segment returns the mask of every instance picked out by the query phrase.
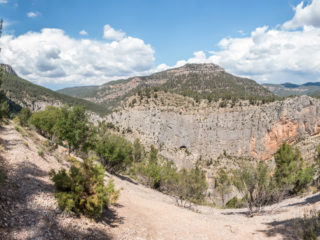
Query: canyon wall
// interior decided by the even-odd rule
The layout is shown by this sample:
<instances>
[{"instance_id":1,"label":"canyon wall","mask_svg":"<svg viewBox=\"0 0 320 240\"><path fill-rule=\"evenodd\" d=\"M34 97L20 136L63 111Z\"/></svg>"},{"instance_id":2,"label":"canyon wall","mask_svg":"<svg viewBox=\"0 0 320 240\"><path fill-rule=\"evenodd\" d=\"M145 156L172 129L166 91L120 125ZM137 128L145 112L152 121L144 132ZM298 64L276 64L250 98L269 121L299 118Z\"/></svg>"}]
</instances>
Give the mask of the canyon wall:
<instances>
[{"instance_id":1,"label":"canyon wall","mask_svg":"<svg viewBox=\"0 0 320 240\"><path fill-rule=\"evenodd\" d=\"M293 143L307 137L320 133L320 101L306 96L301 96L260 106L249 106L238 108L209 108L204 110L188 111L181 112L181 111L166 110L157 106L138 106L121 110L107 117L107 121L126 128L130 128L133 132L133 136L138 138L147 145L153 144L160 149L160 153L172 160L179 166L187 167L194 164L199 159L213 159L224 153L235 156L242 156L266 159L270 159L284 140Z\"/></svg>"}]
</instances>

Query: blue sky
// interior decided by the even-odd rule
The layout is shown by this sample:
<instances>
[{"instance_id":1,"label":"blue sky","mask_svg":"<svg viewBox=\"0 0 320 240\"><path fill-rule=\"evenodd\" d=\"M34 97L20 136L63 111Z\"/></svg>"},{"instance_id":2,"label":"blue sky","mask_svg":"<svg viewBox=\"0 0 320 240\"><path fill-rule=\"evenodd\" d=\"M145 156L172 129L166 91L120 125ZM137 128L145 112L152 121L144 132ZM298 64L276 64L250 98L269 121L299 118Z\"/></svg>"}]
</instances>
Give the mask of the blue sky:
<instances>
[{"instance_id":1,"label":"blue sky","mask_svg":"<svg viewBox=\"0 0 320 240\"><path fill-rule=\"evenodd\" d=\"M26 0L22 1L0 0L0 15L6 22L3 37L0 41L3 51L0 57L1 61L12 65L21 76L36 83L55 89L66 86L100 84L107 81L135 75L144 75L188 62L212 62L220 65L230 72L238 75L250 77L260 82L300 82L320 80L318 55L313 56L319 46L316 42L319 37L320 19L320 0L302 2L298 0L238 0L220 1L190 0L152 1L140 0L96 1ZM294 56L301 55L302 50L307 48L305 58L313 57L312 62L307 67L303 65L304 58ZM306 45L301 43L305 37ZM248 49L244 53L241 49ZM281 43L278 47L277 42Z\"/></svg>"}]
</instances>

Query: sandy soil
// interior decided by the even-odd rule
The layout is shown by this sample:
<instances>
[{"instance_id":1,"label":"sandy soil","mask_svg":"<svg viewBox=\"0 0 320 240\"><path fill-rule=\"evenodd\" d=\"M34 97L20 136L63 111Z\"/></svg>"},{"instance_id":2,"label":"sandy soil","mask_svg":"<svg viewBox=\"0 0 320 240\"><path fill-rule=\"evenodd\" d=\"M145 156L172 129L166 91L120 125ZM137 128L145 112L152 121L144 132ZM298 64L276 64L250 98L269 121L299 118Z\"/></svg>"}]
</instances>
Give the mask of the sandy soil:
<instances>
[{"instance_id":1,"label":"sandy soil","mask_svg":"<svg viewBox=\"0 0 320 240\"><path fill-rule=\"evenodd\" d=\"M95 222L83 217L79 218L68 215L60 211L55 200L53 185L47 173L52 169L58 169L68 164L46 153L44 157L38 155L39 143L45 139L35 134L35 138L23 137L12 124L1 127L0 132L0 138L3 149L1 155L8 171L8 180L6 185L0 190L0 239L107 239L136 240L151 239L155 240L228 239L299 239L295 234L295 218L301 218L305 212L311 209L320 209L320 194L311 195L300 198L294 198L284 201L279 204L265 208L266 212L262 215L250 218L246 216L246 209L228 210L223 210L206 207L196 206L197 212L176 206L173 198L130 181L114 177L117 187L123 188L117 205L105 212L99 221ZM65 150L61 148L59 150L62 154Z\"/></svg>"}]
</instances>

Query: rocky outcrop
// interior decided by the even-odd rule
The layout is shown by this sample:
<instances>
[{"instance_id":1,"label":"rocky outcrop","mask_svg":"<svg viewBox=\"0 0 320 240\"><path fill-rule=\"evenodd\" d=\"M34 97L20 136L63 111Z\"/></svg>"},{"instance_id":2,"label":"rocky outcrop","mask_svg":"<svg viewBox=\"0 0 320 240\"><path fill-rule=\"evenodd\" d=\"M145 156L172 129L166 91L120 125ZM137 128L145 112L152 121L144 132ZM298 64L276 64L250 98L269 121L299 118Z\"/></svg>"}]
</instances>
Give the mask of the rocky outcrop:
<instances>
[{"instance_id":1,"label":"rocky outcrop","mask_svg":"<svg viewBox=\"0 0 320 240\"><path fill-rule=\"evenodd\" d=\"M50 99L43 99L35 101L34 100L30 100L29 96L26 95L24 99L21 100L21 99L16 98L13 94L7 93L8 100L9 99L16 104L22 108L26 107L30 109L33 112L35 112L43 110L48 106L54 106L59 107L63 106L63 103L59 101Z\"/></svg>"},{"instance_id":2,"label":"rocky outcrop","mask_svg":"<svg viewBox=\"0 0 320 240\"><path fill-rule=\"evenodd\" d=\"M17 75L11 66L6 64L0 64L0 68L2 68L4 72L14 75Z\"/></svg>"},{"instance_id":3,"label":"rocky outcrop","mask_svg":"<svg viewBox=\"0 0 320 240\"><path fill-rule=\"evenodd\" d=\"M288 141L292 143L299 141L300 139L320 133L320 101L306 96L302 96L279 101L261 106L249 106L238 108L214 108L202 110L176 111L166 110L160 107L155 106L151 106L127 108L114 113L108 117L107 121L126 128L131 128L134 132L136 137L140 137L141 141L148 145L154 144L161 150L161 154L175 161L178 166L187 166L193 163L199 159L213 159L224 153L236 156L244 156L265 159L271 158L283 141Z\"/></svg>"}]
</instances>

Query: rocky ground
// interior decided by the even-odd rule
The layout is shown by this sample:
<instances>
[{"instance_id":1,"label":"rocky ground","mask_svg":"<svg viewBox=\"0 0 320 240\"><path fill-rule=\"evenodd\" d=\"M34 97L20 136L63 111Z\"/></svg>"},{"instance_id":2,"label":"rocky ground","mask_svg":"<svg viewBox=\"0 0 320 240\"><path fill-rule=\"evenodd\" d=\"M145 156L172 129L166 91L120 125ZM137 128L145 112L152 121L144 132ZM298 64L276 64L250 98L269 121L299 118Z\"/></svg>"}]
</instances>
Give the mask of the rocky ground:
<instances>
[{"instance_id":1,"label":"rocky ground","mask_svg":"<svg viewBox=\"0 0 320 240\"><path fill-rule=\"evenodd\" d=\"M31 138L17 131L12 123L1 127L0 132L1 146L1 162L5 164L7 171L8 179L6 185L1 188L0 194L0 239L91 239L151 240L225 239L298 239L295 230L295 219L303 217L303 214L311 209L320 209L320 194L285 200L277 205L267 207L263 215L247 218L245 209L229 210L222 210L206 207L196 207L197 212L175 206L175 201L170 197L135 183L127 179L114 177L117 187L122 187L121 195L117 205L106 211L98 221L93 221L83 217L70 216L60 211L55 200L53 185L49 178L48 174L51 169L58 169L69 164L55 155L46 154L42 157L38 155L39 144L43 139L37 135ZM60 149L62 154L64 149Z\"/></svg>"}]
</instances>

